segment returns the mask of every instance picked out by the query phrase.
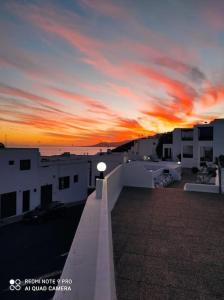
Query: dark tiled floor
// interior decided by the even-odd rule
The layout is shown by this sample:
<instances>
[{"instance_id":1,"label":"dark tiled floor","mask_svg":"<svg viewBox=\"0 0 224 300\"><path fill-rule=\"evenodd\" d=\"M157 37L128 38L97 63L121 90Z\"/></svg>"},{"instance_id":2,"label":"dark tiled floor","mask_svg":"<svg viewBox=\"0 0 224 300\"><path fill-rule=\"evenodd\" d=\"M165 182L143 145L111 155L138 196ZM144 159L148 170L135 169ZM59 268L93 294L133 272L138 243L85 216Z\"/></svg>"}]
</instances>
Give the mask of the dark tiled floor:
<instances>
[{"instance_id":1,"label":"dark tiled floor","mask_svg":"<svg viewBox=\"0 0 224 300\"><path fill-rule=\"evenodd\" d=\"M140 188L124 188L112 213L112 222L116 283L118 300L142 300L159 299L180 300L184 299L189 300L199 299L201 300L224 299L224 196L205 193L188 193L178 189L157 189L153 190Z\"/></svg>"}]
</instances>

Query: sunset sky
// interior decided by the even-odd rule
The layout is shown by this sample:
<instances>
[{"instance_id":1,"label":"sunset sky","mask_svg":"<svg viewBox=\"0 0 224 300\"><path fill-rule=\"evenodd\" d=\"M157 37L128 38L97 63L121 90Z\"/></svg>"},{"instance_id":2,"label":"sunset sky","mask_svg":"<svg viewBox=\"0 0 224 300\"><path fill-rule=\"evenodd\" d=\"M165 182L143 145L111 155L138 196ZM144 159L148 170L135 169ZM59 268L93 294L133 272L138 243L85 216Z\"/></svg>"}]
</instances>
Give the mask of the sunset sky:
<instances>
[{"instance_id":1,"label":"sunset sky","mask_svg":"<svg viewBox=\"0 0 224 300\"><path fill-rule=\"evenodd\" d=\"M104 141L120 141L171 130L176 127L188 127L196 123L224 117L224 0L218 0L106 0L47 0L43 1L19 0L1 0L0 5L0 141L7 141L7 145L88 145Z\"/></svg>"}]
</instances>

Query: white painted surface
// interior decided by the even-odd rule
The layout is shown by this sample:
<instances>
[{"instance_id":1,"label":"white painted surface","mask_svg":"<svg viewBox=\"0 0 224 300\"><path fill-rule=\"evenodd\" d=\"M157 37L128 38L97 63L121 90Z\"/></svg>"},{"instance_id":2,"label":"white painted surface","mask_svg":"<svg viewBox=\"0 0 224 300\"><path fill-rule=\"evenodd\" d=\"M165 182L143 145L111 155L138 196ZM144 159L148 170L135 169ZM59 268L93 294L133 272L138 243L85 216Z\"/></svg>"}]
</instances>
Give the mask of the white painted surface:
<instances>
[{"instance_id":1,"label":"white painted surface","mask_svg":"<svg viewBox=\"0 0 224 300\"><path fill-rule=\"evenodd\" d=\"M122 181L122 165L120 165L107 176L104 181L102 194L99 233L99 241L97 261L96 278L96 285L95 289L94 300L116 300L116 292L114 271L113 250L112 236L111 221L111 212L118 198L123 186Z\"/></svg>"},{"instance_id":2,"label":"white painted surface","mask_svg":"<svg viewBox=\"0 0 224 300\"><path fill-rule=\"evenodd\" d=\"M221 192L224 193L224 168L221 168Z\"/></svg>"},{"instance_id":3,"label":"white painted surface","mask_svg":"<svg viewBox=\"0 0 224 300\"><path fill-rule=\"evenodd\" d=\"M102 199L102 195L103 183L103 179L101 179L97 178L96 181L96 199Z\"/></svg>"},{"instance_id":4,"label":"white painted surface","mask_svg":"<svg viewBox=\"0 0 224 300\"><path fill-rule=\"evenodd\" d=\"M202 184L192 183L186 183L184 187L185 192L186 191L193 192L200 192L215 193L219 193L219 186L215 185Z\"/></svg>"},{"instance_id":5,"label":"white painted surface","mask_svg":"<svg viewBox=\"0 0 224 300\"><path fill-rule=\"evenodd\" d=\"M72 279L72 292L61 291L57 291L54 296L54 300L87 300L94 299L95 287L96 273L98 249L100 216L101 210L100 208L101 204L101 200L97 199L96 198L95 192L89 196L87 201L78 227L67 258L61 277L61 279Z\"/></svg>"},{"instance_id":6,"label":"white painted surface","mask_svg":"<svg viewBox=\"0 0 224 300\"><path fill-rule=\"evenodd\" d=\"M114 276L113 250L111 224L111 211L118 197L123 186L122 183L122 165L120 165L111 172L104 180L100 180L103 184L102 195L101 199L97 199L95 192L90 195L87 200L76 234L69 252L61 278L68 278L73 280L72 291L68 293L60 291L55 292L54 300L68 300L72 299L81 300L116 300L116 292Z\"/></svg>"},{"instance_id":7,"label":"white painted surface","mask_svg":"<svg viewBox=\"0 0 224 300\"><path fill-rule=\"evenodd\" d=\"M154 183L153 178L152 171L148 170L144 167L147 164L144 162L134 161L123 165L123 184L124 186L143 187L150 188L154 188Z\"/></svg>"},{"instance_id":8,"label":"white painted surface","mask_svg":"<svg viewBox=\"0 0 224 300\"><path fill-rule=\"evenodd\" d=\"M136 141L134 145L131 149L130 152L133 152L141 157L141 158L146 155L147 156L155 156L156 154L156 149L158 142L158 137L156 136L154 137L152 137L140 139Z\"/></svg>"},{"instance_id":9,"label":"white painted surface","mask_svg":"<svg viewBox=\"0 0 224 300\"><path fill-rule=\"evenodd\" d=\"M109 175L105 177L105 181L107 184L107 200L109 204L109 207L110 211L112 210L121 191L124 184L123 179L123 166L125 165L120 165L114 169Z\"/></svg>"}]
</instances>

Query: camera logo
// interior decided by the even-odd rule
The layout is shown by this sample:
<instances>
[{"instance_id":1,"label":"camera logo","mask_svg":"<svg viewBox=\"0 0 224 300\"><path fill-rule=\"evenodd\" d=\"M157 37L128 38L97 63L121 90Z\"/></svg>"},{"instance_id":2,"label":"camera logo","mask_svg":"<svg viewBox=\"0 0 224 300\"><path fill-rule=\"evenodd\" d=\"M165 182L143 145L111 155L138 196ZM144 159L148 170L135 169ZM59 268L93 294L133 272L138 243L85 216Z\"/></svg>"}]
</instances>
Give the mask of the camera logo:
<instances>
[{"instance_id":1,"label":"camera logo","mask_svg":"<svg viewBox=\"0 0 224 300\"><path fill-rule=\"evenodd\" d=\"M20 291L21 289L21 280L19 279L14 279L16 280L12 279L9 281L10 284L9 288L12 292L13 290Z\"/></svg>"}]
</instances>

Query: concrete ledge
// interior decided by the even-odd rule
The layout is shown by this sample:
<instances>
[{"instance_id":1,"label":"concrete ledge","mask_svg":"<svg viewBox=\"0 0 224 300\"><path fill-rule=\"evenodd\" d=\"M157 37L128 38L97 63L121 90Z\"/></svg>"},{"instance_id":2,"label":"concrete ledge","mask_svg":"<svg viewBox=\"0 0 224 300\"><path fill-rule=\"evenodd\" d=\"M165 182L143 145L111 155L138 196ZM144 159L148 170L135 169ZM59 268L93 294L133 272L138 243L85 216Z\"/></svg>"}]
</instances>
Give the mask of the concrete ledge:
<instances>
[{"instance_id":1,"label":"concrete ledge","mask_svg":"<svg viewBox=\"0 0 224 300\"><path fill-rule=\"evenodd\" d=\"M202 184L192 183L186 183L184 187L184 191L200 192L215 193L219 193L219 186L215 185Z\"/></svg>"},{"instance_id":2,"label":"concrete ledge","mask_svg":"<svg viewBox=\"0 0 224 300\"><path fill-rule=\"evenodd\" d=\"M98 245L98 241L100 213L100 200L96 199L95 191L89 196L87 201L78 227L76 233L75 237L73 241L60 279L72 279L72 291L69 292L65 291L57 291L54 296L53 300L75 300L87 300L92 299L95 291L96 267L97 261Z\"/></svg>"}]
</instances>

